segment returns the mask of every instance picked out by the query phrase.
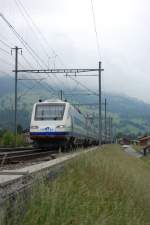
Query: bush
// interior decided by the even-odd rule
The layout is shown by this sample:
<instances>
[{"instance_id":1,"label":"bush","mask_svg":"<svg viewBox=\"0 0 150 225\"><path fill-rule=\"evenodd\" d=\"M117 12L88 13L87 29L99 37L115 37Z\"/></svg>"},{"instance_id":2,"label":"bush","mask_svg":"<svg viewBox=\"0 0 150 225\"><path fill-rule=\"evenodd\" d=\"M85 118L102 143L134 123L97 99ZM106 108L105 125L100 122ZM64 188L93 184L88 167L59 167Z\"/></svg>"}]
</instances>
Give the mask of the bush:
<instances>
[{"instance_id":1,"label":"bush","mask_svg":"<svg viewBox=\"0 0 150 225\"><path fill-rule=\"evenodd\" d=\"M9 131L7 131L3 134L2 139L2 144L5 146L13 146L14 144L14 142L15 138L13 133Z\"/></svg>"},{"instance_id":2,"label":"bush","mask_svg":"<svg viewBox=\"0 0 150 225\"><path fill-rule=\"evenodd\" d=\"M15 146L15 137L14 133L10 131L6 131L2 136L1 140L0 141L1 145L4 146ZM19 148L19 146L23 146L27 145L27 143L23 134L18 134L16 139L16 143Z\"/></svg>"},{"instance_id":3,"label":"bush","mask_svg":"<svg viewBox=\"0 0 150 225\"><path fill-rule=\"evenodd\" d=\"M23 146L27 145L27 143L23 134L19 134L18 136L17 134L17 141L16 139L17 143L17 146Z\"/></svg>"}]
</instances>

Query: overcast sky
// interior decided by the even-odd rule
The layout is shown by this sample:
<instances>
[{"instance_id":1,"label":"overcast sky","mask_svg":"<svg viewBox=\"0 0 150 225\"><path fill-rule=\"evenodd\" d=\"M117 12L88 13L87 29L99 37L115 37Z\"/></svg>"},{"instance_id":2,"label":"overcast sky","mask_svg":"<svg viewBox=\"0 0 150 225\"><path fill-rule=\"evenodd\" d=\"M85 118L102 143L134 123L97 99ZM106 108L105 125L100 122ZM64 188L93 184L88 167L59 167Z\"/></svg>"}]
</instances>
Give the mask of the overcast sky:
<instances>
[{"instance_id":1,"label":"overcast sky","mask_svg":"<svg viewBox=\"0 0 150 225\"><path fill-rule=\"evenodd\" d=\"M94 68L98 67L98 59L102 60L103 67L105 70L102 75L102 89L105 91L121 93L125 94L129 96L136 97L150 103L149 87L150 83L150 50L150 32L149 28L150 22L150 1L146 0L93 0L96 23L101 55L100 59L98 56L94 26L92 13L91 0L19 0L0 0L0 11L24 38L35 50L44 61L46 66L52 68L61 68L65 66L67 68ZM19 43L10 29L0 17L0 38L13 47L16 45L23 48L23 54L32 64L35 69L39 66L36 63L23 47L21 43ZM12 70L14 59L2 50L10 51L10 49L0 43L0 56L0 67L2 71L8 72ZM47 44L43 39L36 31L30 19L24 13L19 2L20 1L26 10L47 40ZM77 78L82 82L91 88L97 88L97 78L91 78ZM29 67L20 57L20 62L24 67L29 68ZM69 85L69 79L67 81Z\"/></svg>"}]
</instances>

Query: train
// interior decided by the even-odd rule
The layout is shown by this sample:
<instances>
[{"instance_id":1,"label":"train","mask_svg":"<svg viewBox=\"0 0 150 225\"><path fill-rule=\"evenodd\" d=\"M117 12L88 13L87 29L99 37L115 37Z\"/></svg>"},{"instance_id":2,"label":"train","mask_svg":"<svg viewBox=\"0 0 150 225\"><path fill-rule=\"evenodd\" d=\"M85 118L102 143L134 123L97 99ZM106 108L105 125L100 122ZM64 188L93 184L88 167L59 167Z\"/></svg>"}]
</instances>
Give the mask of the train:
<instances>
[{"instance_id":1,"label":"train","mask_svg":"<svg viewBox=\"0 0 150 225\"><path fill-rule=\"evenodd\" d=\"M92 145L98 145L98 134L97 129L91 120L83 115L78 108L75 107L71 104L69 102L57 99L49 99L51 100L40 101L34 104L31 117L30 130L30 137L33 142L35 146L42 148L52 148L59 149L62 151L67 151L76 148L80 146L86 147Z\"/></svg>"}]
</instances>

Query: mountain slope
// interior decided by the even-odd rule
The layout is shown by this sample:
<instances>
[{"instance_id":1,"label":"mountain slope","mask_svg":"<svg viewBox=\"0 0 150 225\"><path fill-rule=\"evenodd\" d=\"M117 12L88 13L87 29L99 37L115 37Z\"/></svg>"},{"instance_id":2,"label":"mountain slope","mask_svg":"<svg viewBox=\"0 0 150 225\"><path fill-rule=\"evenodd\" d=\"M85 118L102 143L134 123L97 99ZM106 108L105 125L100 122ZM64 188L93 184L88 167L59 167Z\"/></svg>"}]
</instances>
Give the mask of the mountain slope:
<instances>
[{"instance_id":1,"label":"mountain slope","mask_svg":"<svg viewBox=\"0 0 150 225\"><path fill-rule=\"evenodd\" d=\"M107 98L107 106L108 116L112 116L113 118L114 132L116 133L121 132L125 134L134 134L136 135L140 133L150 133L150 105L136 99L120 95L116 95L108 93L102 93L102 102L104 102L104 99ZM46 89L40 85L36 85L33 90L32 88L36 83L33 81L26 81L26 86L28 87L28 91L23 87L21 82L18 83L18 123L22 125L25 128L29 127L31 112L33 104L40 99L48 99L52 97L50 93L46 91ZM13 128L14 120L14 80L4 77L0 77L0 128ZM78 103L98 103L98 97L89 95L75 95L71 96L66 94L64 90L64 98L71 102ZM81 111L91 112L98 113L98 105L90 107L81 106ZM59 94L61 88L57 87L57 91ZM101 109L104 111L104 104ZM80 92L80 90L77 91Z\"/></svg>"}]
</instances>

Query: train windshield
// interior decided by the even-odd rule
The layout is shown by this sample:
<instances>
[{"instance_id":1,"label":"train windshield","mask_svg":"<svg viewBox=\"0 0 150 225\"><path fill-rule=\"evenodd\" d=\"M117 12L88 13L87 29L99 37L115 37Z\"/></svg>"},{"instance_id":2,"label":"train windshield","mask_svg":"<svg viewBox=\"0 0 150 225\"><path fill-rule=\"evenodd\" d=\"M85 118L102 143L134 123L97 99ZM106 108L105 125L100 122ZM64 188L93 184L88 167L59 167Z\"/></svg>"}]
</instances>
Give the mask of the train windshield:
<instances>
[{"instance_id":1,"label":"train windshield","mask_svg":"<svg viewBox=\"0 0 150 225\"><path fill-rule=\"evenodd\" d=\"M65 108L65 104L38 104L37 106L36 104L35 116L35 120L62 120L63 118Z\"/></svg>"}]
</instances>

